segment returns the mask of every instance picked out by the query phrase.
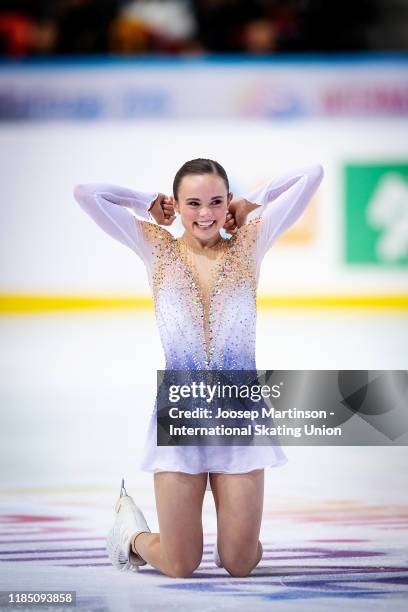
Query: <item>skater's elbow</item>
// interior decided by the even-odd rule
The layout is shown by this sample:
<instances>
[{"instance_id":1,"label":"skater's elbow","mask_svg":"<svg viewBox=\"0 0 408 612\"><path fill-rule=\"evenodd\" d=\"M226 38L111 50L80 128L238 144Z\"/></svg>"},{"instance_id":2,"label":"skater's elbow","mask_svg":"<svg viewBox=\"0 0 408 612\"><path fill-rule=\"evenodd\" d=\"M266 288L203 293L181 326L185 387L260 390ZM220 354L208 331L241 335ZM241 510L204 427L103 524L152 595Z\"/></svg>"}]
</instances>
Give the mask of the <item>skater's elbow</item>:
<instances>
[{"instance_id":1,"label":"skater's elbow","mask_svg":"<svg viewBox=\"0 0 408 612\"><path fill-rule=\"evenodd\" d=\"M73 194L75 199L84 210L90 210L94 208L95 193L91 185L79 184L74 186Z\"/></svg>"},{"instance_id":2,"label":"skater's elbow","mask_svg":"<svg viewBox=\"0 0 408 612\"><path fill-rule=\"evenodd\" d=\"M316 182L319 184L322 180L324 175L324 170L322 165L321 164L317 164L313 166L311 174L312 178Z\"/></svg>"},{"instance_id":3,"label":"skater's elbow","mask_svg":"<svg viewBox=\"0 0 408 612\"><path fill-rule=\"evenodd\" d=\"M74 186L73 194L75 199L80 203L83 201L85 195L86 189L84 185L82 184L78 184Z\"/></svg>"}]
</instances>

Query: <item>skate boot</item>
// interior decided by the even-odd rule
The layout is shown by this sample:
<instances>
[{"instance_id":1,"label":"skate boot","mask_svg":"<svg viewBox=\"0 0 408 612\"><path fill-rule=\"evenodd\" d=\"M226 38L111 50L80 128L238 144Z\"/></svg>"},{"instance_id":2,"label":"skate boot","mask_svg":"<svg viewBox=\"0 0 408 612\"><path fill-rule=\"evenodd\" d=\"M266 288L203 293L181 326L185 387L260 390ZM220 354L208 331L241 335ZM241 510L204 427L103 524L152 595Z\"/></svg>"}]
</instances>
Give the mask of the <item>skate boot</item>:
<instances>
[{"instance_id":1,"label":"skate boot","mask_svg":"<svg viewBox=\"0 0 408 612\"><path fill-rule=\"evenodd\" d=\"M113 526L109 532L106 541L106 546L109 558L111 562L117 569L122 570L138 571L139 566L147 564L141 557L133 552L132 547L132 537L139 533L146 532L151 533L142 511L135 504L132 497L127 494L124 485L124 479L122 479L120 492L120 496L115 506L116 518Z\"/></svg>"}]
</instances>

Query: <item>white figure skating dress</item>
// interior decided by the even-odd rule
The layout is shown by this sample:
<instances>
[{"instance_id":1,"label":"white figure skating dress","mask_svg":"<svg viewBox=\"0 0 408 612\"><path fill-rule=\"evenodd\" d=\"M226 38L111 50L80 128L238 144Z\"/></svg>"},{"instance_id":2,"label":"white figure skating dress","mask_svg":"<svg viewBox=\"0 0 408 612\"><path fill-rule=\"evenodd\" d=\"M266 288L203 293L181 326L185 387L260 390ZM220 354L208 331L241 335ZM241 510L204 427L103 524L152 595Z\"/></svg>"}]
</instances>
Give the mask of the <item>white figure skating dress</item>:
<instances>
[{"instance_id":1,"label":"white figure skating dress","mask_svg":"<svg viewBox=\"0 0 408 612\"><path fill-rule=\"evenodd\" d=\"M108 184L76 185L74 192L75 197L85 212L107 233L134 251L144 261L155 305L155 312L164 353L166 369L255 370L256 294L262 259L275 240L299 218L319 186L323 177L323 168L319 165L298 169L274 179L244 197L259 207L248 215L247 222L230 239L224 238L204 255L172 234L164 227L153 222L148 209L159 193L145 193ZM147 436L141 469L156 472L164 471L241 473L268 466L277 466L286 463L287 458L280 446L157 446L156 411L156 401Z\"/></svg>"}]
</instances>

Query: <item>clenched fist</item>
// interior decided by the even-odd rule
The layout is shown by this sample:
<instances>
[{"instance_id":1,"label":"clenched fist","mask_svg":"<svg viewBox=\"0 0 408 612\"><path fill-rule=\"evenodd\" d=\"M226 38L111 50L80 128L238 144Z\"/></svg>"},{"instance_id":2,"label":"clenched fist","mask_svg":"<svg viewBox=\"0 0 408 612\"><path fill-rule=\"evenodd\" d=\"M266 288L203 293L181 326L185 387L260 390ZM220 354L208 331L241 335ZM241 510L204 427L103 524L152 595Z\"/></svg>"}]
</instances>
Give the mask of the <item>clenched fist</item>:
<instances>
[{"instance_id":1,"label":"clenched fist","mask_svg":"<svg viewBox=\"0 0 408 612\"><path fill-rule=\"evenodd\" d=\"M149 211L152 216L159 225L169 226L174 222L175 218L174 202L174 198L170 196L166 196L165 194L160 193L150 208Z\"/></svg>"}]
</instances>

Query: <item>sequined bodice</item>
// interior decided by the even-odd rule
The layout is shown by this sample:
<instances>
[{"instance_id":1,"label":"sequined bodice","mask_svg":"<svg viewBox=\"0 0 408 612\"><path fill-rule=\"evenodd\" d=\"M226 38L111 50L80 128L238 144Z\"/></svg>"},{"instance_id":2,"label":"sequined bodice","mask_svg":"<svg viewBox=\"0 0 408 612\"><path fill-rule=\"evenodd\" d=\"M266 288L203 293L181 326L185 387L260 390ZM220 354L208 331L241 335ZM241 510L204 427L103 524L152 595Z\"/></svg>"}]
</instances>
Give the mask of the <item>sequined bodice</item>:
<instances>
[{"instance_id":1,"label":"sequined bodice","mask_svg":"<svg viewBox=\"0 0 408 612\"><path fill-rule=\"evenodd\" d=\"M219 291L218 286L225 272L225 260L228 254L229 248L229 240L224 238L214 247L207 250L207 253L200 253L179 239L175 240L175 255L181 259L185 267L185 271L191 282L192 289L196 297L196 301L197 305L202 307L202 320L204 335L206 356L209 357L209 352L211 345L211 307L213 295L215 291Z\"/></svg>"},{"instance_id":2,"label":"sequined bodice","mask_svg":"<svg viewBox=\"0 0 408 612\"><path fill-rule=\"evenodd\" d=\"M209 255L199 254L158 225L141 222L146 240L151 244L153 256L149 280L151 285L155 304L155 311L166 359L166 367L174 369L255 369L256 288L257 284L257 271L253 255L258 219L254 219L229 239L223 239Z\"/></svg>"}]
</instances>

